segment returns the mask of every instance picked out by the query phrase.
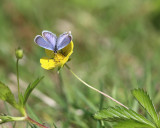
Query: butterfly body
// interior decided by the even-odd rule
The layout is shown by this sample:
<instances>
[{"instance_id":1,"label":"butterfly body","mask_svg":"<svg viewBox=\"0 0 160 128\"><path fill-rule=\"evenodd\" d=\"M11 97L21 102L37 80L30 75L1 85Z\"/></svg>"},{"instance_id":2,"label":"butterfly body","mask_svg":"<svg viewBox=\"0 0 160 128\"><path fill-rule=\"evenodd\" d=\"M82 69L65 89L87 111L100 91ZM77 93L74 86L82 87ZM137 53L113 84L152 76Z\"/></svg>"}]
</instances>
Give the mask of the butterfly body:
<instances>
[{"instance_id":1,"label":"butterfly body","mask_svg":"<svg viewBox=\"0 0 160 128\"><path fill-rule=\"evenodd\" d=\"M65 47L71 42L72 38L71 32L66 32L62 34L57 38L57 36L56 35L49 31L45 31L47 30L43 31L42 32L42 37L41 35L37 35L34 40L36 44L40 45L39 46L44 48L50 50L54 51L54 53L58 53L57 52Z\"/></svg>"},{"instance_id":2,"label":"butterfly body","mask_svg":"<svg viewBox=\"0 0 160 128\"><path fill-rule=\"evenodd\" d=\"M58 49L57 51L57 46L56 44L54 50L53 48L54 53L57 53Z\"/></svg>"}]
</instances>

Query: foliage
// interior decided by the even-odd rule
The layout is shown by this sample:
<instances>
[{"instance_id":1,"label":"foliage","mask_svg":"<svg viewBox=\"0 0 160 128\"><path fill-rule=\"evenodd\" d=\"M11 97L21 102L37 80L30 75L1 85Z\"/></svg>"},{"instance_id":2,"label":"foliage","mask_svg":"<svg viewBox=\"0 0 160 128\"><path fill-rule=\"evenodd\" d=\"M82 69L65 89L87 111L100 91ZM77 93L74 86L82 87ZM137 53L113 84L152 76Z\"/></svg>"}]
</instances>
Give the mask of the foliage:
<instances>
[{"instance_id":1,"label":"foliage","mask_svg":"<svg viewBox=\"0 0 160 128\"><path fill-rule=\"evenodd\" d=\"M159 116L157 114L153 104L150 98L147 93L142 89L136 89L132 91L132 93L134 96L139 102L146 110L150 115L152 119L149 118L149 119L146 118L140 114L137 113L131 109L128 109L120 107L111 107L107 109L103 109L98 112L94 115L94 118L100 120L106 120L112 122L117 122L117 124L113 127L118 128L128 127L131 128L144 128L142 127L151 128L158 128L159 126ZM153 118L153 122L152 120Z\"/></svg>"},{"instance_id":2,"label":"foliage","mask_svg":"<svg viewBox=\"0 0 160 128\"><path fill-rule=\"evenodd\" d=\"M36 35L41 33L42 30L50 30L58 35L66 31L72 31L74 44L75 44L74 53L72 56L72 64L70 61L69 64L73 70L89 83L92 83L98 90L102 84L104 87L102 91L107 93L130 108L137 112L143 113L141 106L137 103L129 92L129 90L136 88L143 88L147 91L156 107L158 113L160 110L160 89L159 84L160 68L159 63L160 65L160 21L160 0L123 0L120 2L116 0L94 0L90 1L82 0L46 0L28 0L24 1L18 0L1 0L0 9L0 80L4 83L11 89L13 94L17 96L15 88L15 82L12 77L12 74L16 71L14 51L19 46L23 49L25 54L23 59L20 62L20 78L23 82L25 87L36 78L40 76L45 76L41 84L37 89L43 94L51 98L55 103L54 105L45 103L45 98L37 96L33 91L31 96L27 102L38 117L51 125L54 121L57 126L67 128L68 126L72 128L94 128L99 122L92 119L91 115L97 111L100 103L99 94L84 87L76 80L66 70L62 70L62 83L60 82L59 75L55 72L53 72L42 70L39 64L39 58L45 55L44 50L36 46L33 40ZM17 113L15 109L9 106L8 107L9 111L7 111L7 107L1 101L0 108L0 113L5 113L9 115ZM102 107L114 106L115 103L105 99ZM111 128L114 123L104 122L105 127ZM27 122L16 123L16 127L23 127ZM9 123L7 123L2 126L6 128ZM65 100L63 93L65 94Z\"/></svg>"},{"instance_id":3,"label":"foliage","mask_svg":"<svg viewBox=\"0 0 160 128\"><path fill-rule=\"evenodd\" d=\"M16 108L18 108L18 105L14 97L14 96L11 91L6 85L1 82L0 83L0 99L7 102L11 105Z\"/></svg>"},{"instance_id":4,"label":"foliage","mask_svg":"<svg viewBox=\"0 0 160 128\"><path fill-rule=\"evenodd\" d=\"M26 102L27 102L28 98L33 90L44 77L39 77L41 78L37 78L32 84L29 84L24 94L23 106L25 106Z\"/></svg>"},{"instance_id":5,"label":"foliage","mask_svg":"<svg viewBox=\"0 0 160 128\"><path fill-rule=\"evenodd\" d=\"M31 119L28 115L25 109L26 105L26 103L30 95L33 90L44 77L39 78L35 80L32 84L29 84L24 94L24 95L20 92L19 91L20 91L19 84L19 79L18 60L17 63L17 77L18 87L17 85L18 89L18 99L20 101L16 102L16 100L12 92L9 88L9 87L4 84L1 81L0 84L0 99L6 102L7 102L15 108L21 113L22 117L15 117L4 114L1 114L0 117L0 124L7 122L19 121L23 121L25 120L29 121L34 124L37 124L38 126L42 125L37 122ZM17 57L17 61L19 58L20 57ZM45 125L44 128L46 128ZM21 57L22 59L22 56Z\"/></svg>"}]
</instances>

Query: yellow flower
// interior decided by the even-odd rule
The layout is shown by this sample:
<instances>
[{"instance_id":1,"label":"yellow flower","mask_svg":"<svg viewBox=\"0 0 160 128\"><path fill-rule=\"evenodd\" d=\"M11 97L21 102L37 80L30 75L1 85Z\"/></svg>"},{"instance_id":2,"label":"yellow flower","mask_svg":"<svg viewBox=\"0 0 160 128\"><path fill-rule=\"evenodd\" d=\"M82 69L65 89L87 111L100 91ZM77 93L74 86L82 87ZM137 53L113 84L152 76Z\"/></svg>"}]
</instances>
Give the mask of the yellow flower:
<instances>
[{"instance_id":1,"label":"yellow flower","mask_svg":"<svg viewBox=\"0 0 160 128\"><path fill-rule=\"evenodd\" d=\"M74 46L72 40L67 46L60 50L56 53L54 53L54 51L49 50L45 49L46 55L49 57L44 57L40 59L41 67L47 70L53 69L57 67L59 68L64 67L62 66L66 63L73 52L73 48Z\"/></svg>"}]
</instances>

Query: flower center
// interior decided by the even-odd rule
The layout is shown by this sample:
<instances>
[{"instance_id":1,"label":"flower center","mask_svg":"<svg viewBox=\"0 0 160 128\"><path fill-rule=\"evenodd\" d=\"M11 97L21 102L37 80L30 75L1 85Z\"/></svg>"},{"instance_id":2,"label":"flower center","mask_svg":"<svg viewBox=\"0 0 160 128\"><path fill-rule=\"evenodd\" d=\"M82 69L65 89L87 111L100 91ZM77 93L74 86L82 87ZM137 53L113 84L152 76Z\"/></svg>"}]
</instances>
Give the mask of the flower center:
<instances>
[{"instance_id":1,"label":"flower center","mask_svg":"<svg viewBox=\"0 0 160 128\"><path fill-rule=\"evenodd\" d=\"M54 61L56 62L60 62L61 61L66 57L61 53L55 53L54 56Z\"/></svg>"}]
</instances>

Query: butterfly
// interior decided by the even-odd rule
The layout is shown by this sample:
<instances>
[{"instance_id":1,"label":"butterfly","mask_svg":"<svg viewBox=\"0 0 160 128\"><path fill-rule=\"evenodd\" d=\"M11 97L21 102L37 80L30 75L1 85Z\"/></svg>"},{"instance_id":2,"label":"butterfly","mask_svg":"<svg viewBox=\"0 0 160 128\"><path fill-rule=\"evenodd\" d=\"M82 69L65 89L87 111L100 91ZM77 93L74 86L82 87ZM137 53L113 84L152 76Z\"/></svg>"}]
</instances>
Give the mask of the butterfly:
<instances>
[{"instance_id":1,"label":"butterfly","mask_svg":"<svg viewBox=\"0 0 160 128\"><path fill-rule=\"evenodd\" d=\"M51 32L49 31L44 30L43 32L42 30L42 37L41 35L37 35L34 40L34 42L40 46L40 47L50 50L54 51L54 53L58 53L56 52L62 49L68 45L71 41L72 40L72 36L70 31L68 32L66 32L62 34L57 38L57 36Z\"/></svg>"}]
</instances>

